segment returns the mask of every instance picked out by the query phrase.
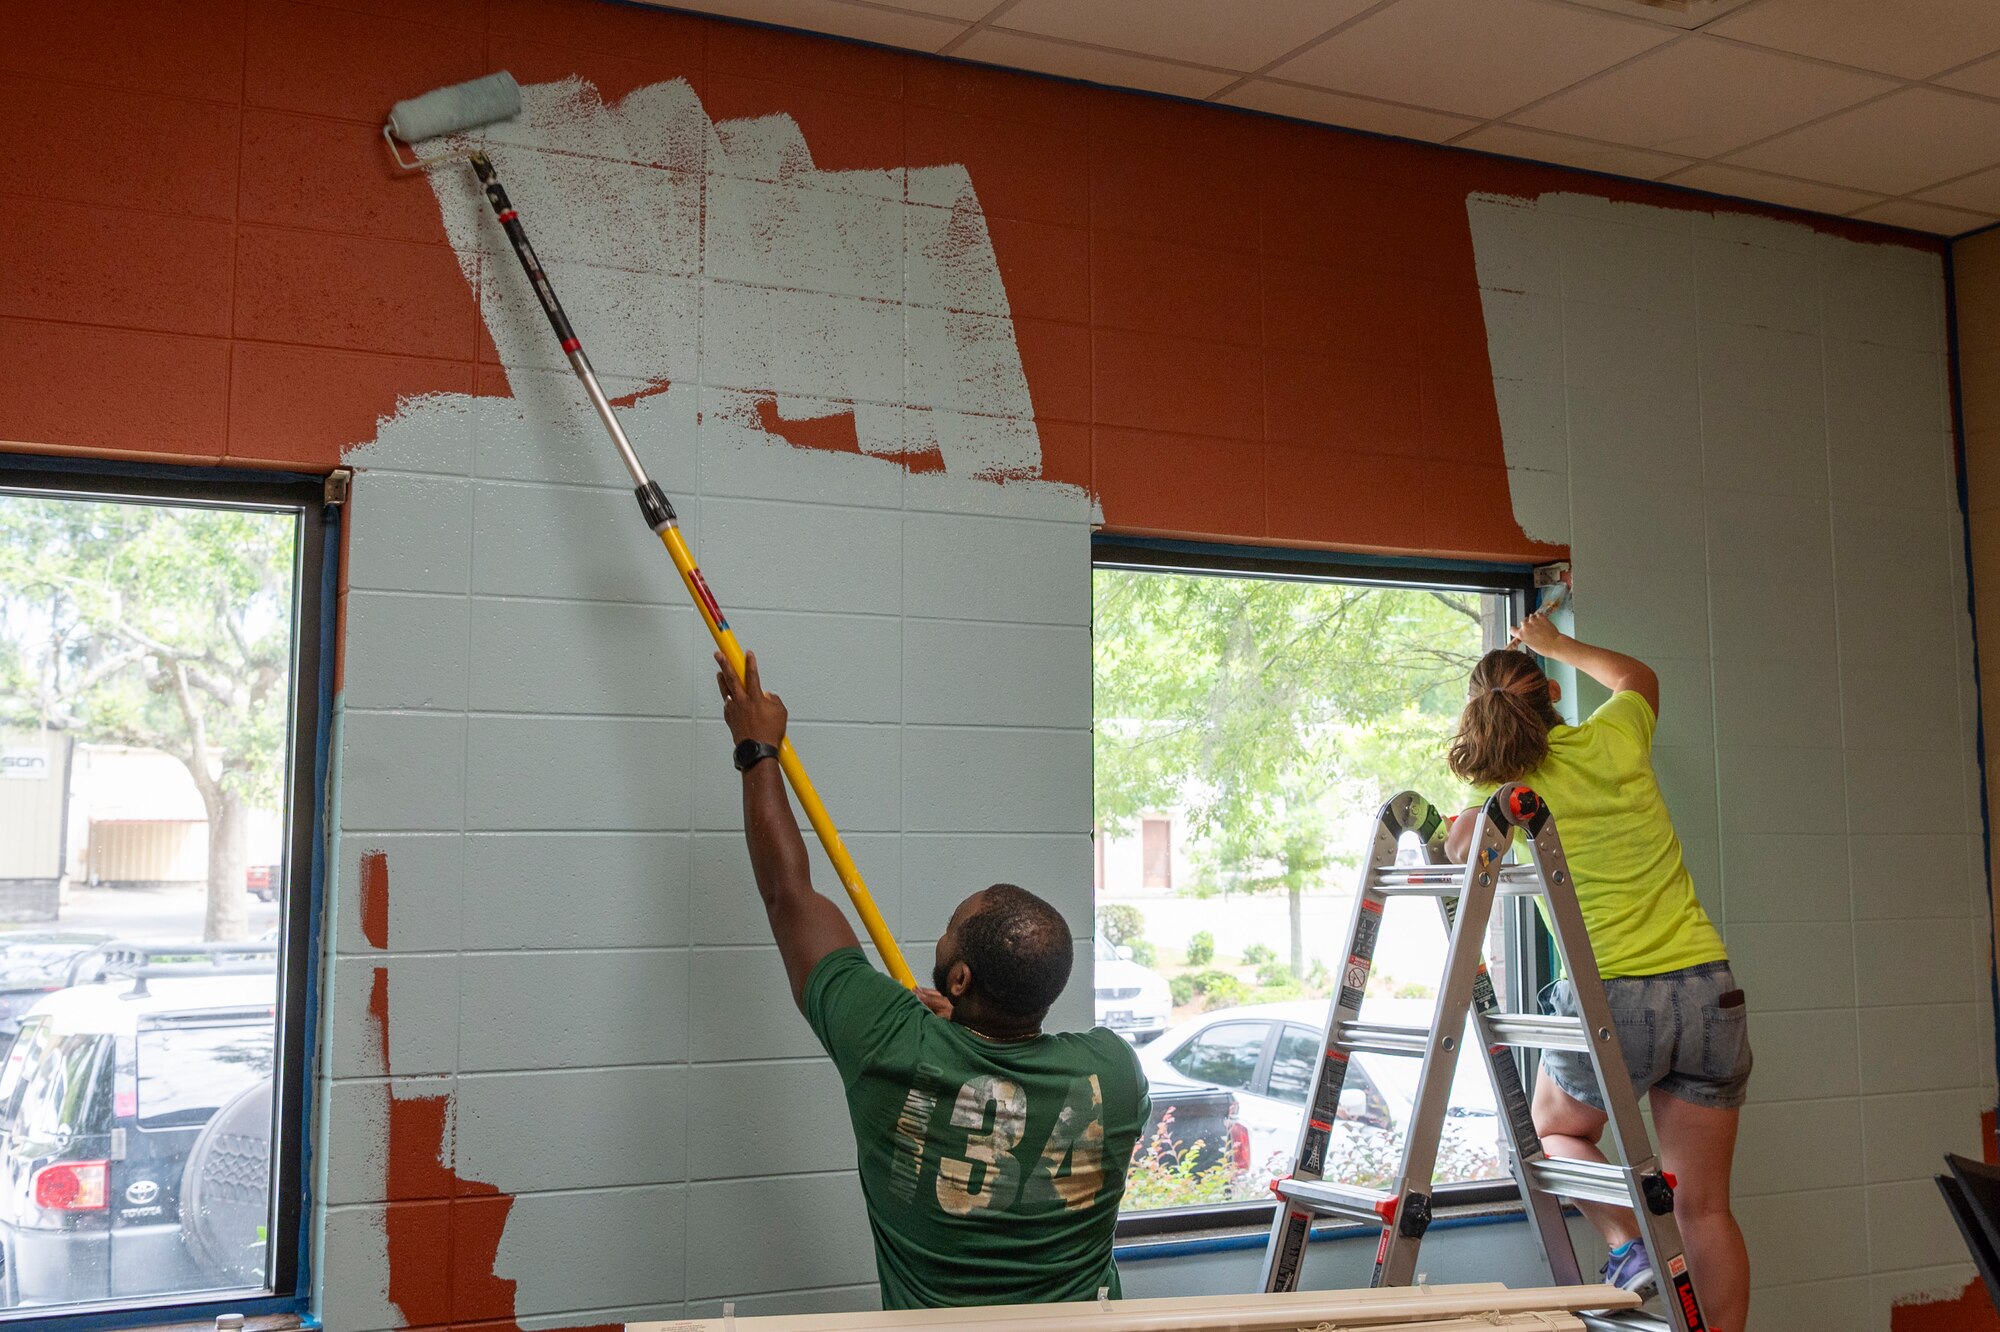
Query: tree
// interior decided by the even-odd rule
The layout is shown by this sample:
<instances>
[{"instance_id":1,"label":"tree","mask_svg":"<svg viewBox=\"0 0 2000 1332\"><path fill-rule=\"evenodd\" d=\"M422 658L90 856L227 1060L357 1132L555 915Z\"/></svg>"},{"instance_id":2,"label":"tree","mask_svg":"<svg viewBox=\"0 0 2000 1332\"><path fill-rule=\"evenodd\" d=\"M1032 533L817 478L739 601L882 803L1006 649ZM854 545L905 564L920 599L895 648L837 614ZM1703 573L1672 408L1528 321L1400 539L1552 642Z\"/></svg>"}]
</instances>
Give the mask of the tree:
<instances>
[{"instance_id":1,"label":"tree","mask_svg":"<svg viewBox=\"0 0 2000 1332\"><path fill-rule=\"evenodd\" d=\"M208 817L208 883L203 938L229 941L247 934L248 812L278 803L287 736L296 522L287 515L162 505L0 496L0 722L67 732L79 740L152 748L171 754L186 765Z\"/></svg>"},{"instance_id":2,"label":"tree","mask_svg":"<svg viewBox=\"0 0 2000 1332\"><path fill-rule=\"evenodd\" d=\"M1405 589L1101 570L1095 575L1095 819L1114 836L1147 811L1178 808L1203 844L1195 893L1284 891L1288 896L1291 971L1305 974L1300 899L1342 867L1354 868L1357 823L1397 789L1414 787L1446 801L1464 790L1444 765L1443 755L1480 642L1477 598Z\"/></svg>"}]
</instances>

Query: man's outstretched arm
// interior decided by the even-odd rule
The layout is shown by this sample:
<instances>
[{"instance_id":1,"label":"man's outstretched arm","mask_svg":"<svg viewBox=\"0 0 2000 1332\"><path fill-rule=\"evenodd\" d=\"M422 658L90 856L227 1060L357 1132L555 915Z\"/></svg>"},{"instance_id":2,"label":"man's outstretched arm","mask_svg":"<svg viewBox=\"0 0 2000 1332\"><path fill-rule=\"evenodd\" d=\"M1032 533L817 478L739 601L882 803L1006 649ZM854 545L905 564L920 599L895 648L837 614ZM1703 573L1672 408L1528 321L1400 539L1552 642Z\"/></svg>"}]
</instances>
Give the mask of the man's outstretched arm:
<instances>
[{"instance_id":1,"label":"man's outstretched arm","mask_svg":"<svg viewBox=\"0 0 2000 1332\"><path fill-rule=\"evenodd\" d=\"M755 762L742 773L745 832L755 880L784 963L795 1002L803 1009L803 991L814 966L831 952L859 943L840 907L812 888L806 847L790 805L780 765L775 756ZM753 740L776 749L786 736L787 712L780 698L763 690L754 653L746 655L746 678L740 678L718 652L718 685L724 701L724 717L735 743Z\"/></svg>"}]
</instances>

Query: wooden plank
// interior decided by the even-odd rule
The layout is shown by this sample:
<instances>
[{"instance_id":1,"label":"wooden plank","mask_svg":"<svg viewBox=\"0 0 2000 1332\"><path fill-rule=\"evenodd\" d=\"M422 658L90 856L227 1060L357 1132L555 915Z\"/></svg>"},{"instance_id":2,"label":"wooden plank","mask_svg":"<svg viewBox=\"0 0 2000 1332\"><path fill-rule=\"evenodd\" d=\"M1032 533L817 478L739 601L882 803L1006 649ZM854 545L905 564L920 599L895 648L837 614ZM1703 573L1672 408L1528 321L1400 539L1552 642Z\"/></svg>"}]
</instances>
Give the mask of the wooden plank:
<instances>
[{"instance_id":1,"label":"wooden plank","mask_svg":"<svg viewBox=\"0 0 2000 1332\"><path fill-rule=\"evenodd\" d=\"M682 1320L627 1324L625 1332L966 1332L1041 1332L1073 1328L1104 1332L1292 1332L1324 1323L1343 1328L1398 1326L1431 1330L1518 1325L1533 1328L1578 1326L1569 1313L1636 1308L1641 1302L1635 1295L1604 1284L1511 1290L1496 1283L1470 1285L1162 1298L1048 1305L1015 1305L943 1310L917 1310Z\"/></svg>"}]
</instances>

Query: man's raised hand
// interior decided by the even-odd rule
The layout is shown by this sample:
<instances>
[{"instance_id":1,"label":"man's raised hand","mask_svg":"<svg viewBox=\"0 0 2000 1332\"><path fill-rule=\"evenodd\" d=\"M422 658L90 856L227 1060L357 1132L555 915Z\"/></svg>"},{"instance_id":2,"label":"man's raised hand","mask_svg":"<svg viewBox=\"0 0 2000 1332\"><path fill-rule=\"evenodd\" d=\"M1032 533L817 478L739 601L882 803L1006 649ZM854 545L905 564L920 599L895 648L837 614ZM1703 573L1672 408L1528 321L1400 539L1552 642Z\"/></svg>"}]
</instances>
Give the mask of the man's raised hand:
<instances>
[{"instance_id":1,"label":"man's raised hand","mask_svg":"<svg viewBox=\"0 0 2000 1332\"><path fill-rule=\"evenodd\" d=\"M780 697L763 689L755 653L746 654L744 678L739 678L723 654L716 652L715 657L718 667L717 684L724 702L723 716L736 743L749 739L774 746L782 744L787 729L788 712Z\"/></svg>"}]
</instances>

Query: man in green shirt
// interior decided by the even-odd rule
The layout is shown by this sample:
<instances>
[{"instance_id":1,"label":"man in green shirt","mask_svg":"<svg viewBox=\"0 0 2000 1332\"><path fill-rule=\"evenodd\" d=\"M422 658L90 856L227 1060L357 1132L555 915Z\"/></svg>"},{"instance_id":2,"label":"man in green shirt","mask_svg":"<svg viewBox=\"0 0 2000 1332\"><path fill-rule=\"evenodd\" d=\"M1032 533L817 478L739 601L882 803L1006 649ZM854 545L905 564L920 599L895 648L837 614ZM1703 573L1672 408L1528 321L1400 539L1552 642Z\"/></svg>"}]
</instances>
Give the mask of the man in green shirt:
<instances>
[{"instance_id":1,"label":"man in green shirt","mask_svg":"<svg viewBox=\"0 0 2000 1332\"><path fill-rule=\"evenodd\" d=\"M833 1061L845 1086L885 1309L1078 1300L1120 1291L1112 1256L1113 1228L1135 1142L1149 1114L1146 1082L1131 1048L1111 1030L1044 1034L1042 1021L1067 982L1074 957L1071 934L1060 913L1037 896L1011 884L996 884L960 902L937 946L933 990L913 994L869 965L842 910L812 888L805 846L775 758L788 718L781 700L763 689L753 655L741 680L718 654L719 683L742 777L746 839L757 885L798 1006Z\"/></svg>"}]
</instances>

